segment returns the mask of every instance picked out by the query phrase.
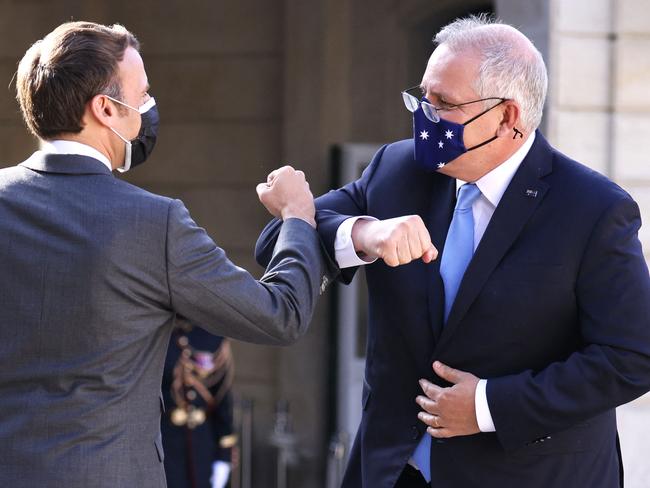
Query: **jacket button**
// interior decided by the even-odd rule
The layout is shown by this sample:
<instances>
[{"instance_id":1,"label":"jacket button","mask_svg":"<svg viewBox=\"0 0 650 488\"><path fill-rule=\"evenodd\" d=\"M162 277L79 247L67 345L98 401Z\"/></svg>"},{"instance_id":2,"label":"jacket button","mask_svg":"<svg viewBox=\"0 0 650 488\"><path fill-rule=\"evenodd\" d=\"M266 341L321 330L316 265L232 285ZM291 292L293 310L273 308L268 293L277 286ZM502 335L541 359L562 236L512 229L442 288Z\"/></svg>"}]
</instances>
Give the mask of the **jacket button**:
<instances>
[{"instance_id":1,"label":"jacket button","mask_svg":"<svg viewBox=\"0 0 650 488\"><path fill-rule=\"evenodd\" d=\"M419 431L416 425L414 425L410 428L412 428L412 436L413 440L416 440L419 436Z\"/></svg>"}]
</instances>

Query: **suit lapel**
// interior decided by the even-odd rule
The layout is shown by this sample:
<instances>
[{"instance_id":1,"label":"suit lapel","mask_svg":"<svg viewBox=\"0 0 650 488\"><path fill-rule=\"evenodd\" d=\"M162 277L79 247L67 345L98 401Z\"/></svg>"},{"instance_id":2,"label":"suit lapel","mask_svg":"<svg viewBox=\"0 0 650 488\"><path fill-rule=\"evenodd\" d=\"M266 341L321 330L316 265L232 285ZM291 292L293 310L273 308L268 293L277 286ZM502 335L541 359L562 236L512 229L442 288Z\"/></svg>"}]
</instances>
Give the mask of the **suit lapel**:
<instances>
[{"instance_id":1,"label":"suit lapel","mask_svg":"<svg viewBox=\"0 0 650 488\"><path fill-rule=\"evenodd\" d=\"M550 172L552 155L550 148L538 131L533 146L517 171L496 209L481 241L465 273L449 316L436 347L435 355L453 335L460 322L480 292L489 277L513 243L531 216L542 201L549 185L539 179Z\"/></svg>"}]
</instances>

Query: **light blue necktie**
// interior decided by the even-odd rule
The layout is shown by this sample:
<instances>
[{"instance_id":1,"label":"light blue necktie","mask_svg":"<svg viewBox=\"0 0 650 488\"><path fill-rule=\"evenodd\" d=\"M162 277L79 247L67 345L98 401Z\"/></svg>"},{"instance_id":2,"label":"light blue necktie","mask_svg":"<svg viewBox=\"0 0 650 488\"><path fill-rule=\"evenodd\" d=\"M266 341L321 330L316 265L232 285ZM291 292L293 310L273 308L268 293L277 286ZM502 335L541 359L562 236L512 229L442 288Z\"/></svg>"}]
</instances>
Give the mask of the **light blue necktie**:
<instances>
[{"instance_id":1,"label":"light blue necktie","mask_svg":"<svg viewBox=\"0 0 650 488\"><path fill-rule=\"evenodd\" d=\"M481 193L478 187L474 184L465 184L460 189L456 205L443 250L440 267L440 273L444 284L445 300L444 321L446 323L463 277L474 251L474 223L472 205Z\"/></svg>"},{"instance_id":2,"label":"light blue necktie","mask_svg":"<svg viewBox=\"0 0 650 488\"><path fill-rule=\"evenodd\" d=\"M475 184L465 184L460 189L456 205L445 243L440 268L440 273L444 282L445 299L444 321L446 322L465 271L472 257L474 249L474 222L472 208L473 202L480 196L480 191ZM425 432L412 457L427 482L431 482L430 454L431 444L431 436Z\"/></svg>"}]
</instances>

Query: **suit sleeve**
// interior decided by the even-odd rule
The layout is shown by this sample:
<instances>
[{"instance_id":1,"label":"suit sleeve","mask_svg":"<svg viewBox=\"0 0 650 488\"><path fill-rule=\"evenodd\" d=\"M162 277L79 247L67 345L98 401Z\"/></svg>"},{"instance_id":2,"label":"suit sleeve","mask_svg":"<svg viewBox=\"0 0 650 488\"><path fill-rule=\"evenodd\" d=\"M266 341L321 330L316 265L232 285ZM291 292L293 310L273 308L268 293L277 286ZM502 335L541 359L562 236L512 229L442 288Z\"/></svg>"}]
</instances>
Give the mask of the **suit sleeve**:
<instances>
[{"instance_id":1,"label":"suit sleeve","mask_svg":"<svg viewBox=\"0 0 650 488\"><path fill-rule=\"evenodd\" d=\"M584 346L565 360L551 364L537 373L527 371L520 374L487 380L487 395L498 438L507 450L516 449L544 436L559 432L632 400L647 392L650 387L650 283L648 271L637 235L641 222L637 204L626 196L615 203L602 215L592 233L583 256L575 286L579 324Z\"/></svg>"},{"instance_id":2,"label":"suit sleeve","mask_svg":"<svg viewBox=\"0 0 650 488\"><path fill-rule=\"evenodd\" d=\"M336 266L334 244L338 227L349 218L362 215L368 215L367 198L367 189L375 173L381 162L382 157L387 146L383 146L375 155L369 165L363 172L361 177L339 189L330 191L315 200L318 231L331 264L328 276L339 275L341 280L346 284L350 283L358 267L345 268L341 270ZM283 223L275 218L265 227L257 241L255 252L257 262L265 267L269 261L274 244Z\"/></svg>"},{"instance_id":3,"label":"suit sleeve","mask_svg":"<svg viewBox=\"0 0 650 488\"><path fill-rule=\"evenodd\" d=\"M299 219L288 219L280 231L265 274L258 282L247 271L234 265L226 256L225 252L214 243L204 230L195 224L182 202L176 200L171 202L168 218L167 249L168 283L172 309L193 323L200 324L213 334L231 337L243 341L264 344L290 344L305 332L311 319L319 291L324 265L318 234L310 225Z\"/></svg>"}]
</instances>

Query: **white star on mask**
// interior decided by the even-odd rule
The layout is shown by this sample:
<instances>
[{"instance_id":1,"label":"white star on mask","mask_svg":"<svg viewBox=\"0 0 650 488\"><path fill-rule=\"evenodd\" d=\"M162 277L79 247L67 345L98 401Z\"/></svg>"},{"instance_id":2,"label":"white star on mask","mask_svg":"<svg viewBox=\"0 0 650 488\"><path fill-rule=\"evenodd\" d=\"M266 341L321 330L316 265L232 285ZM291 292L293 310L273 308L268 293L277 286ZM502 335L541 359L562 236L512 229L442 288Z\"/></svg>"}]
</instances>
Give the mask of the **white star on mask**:
<instances>
[{"instance_id":1,"label":"white star on mask","mask_svg":"<svg viewBox=\"0 0 650 488\"><path fill-rule=\"evenodd\" d=\"M445 133L445 137L448 139L452 139L452 138L454 135L452 131L451 130L447 130Z\"/></svg>"},{"instance_id":2,"label":"white star on mask","mask_svg":"<svg viewBox=\"0 0 650 488\"><path fill-rule=\"evenodd\" d=\"M444 144L443 141L439 141L438 143L438 147L441 148L443 148Z\"/></svg>"},{"instance_id":3,"label":"white star on mask","mask_svg":"<svg viewBox=\"0 0 650 488\"><path fill-rule=\"evenodd\" d=\"M422 131L420 134L420 138L423 140L428 140L428 138L429 136L427 131Z\"/></svg>"},{"instance_id":4,"label":"white star on mask","mask_svg":"<svg viewBox=\"0 0 650 488\"><path fill-rule=\"evenodd\" d=\"M445 165L446 164L441 162L439 163L438 163L437 167L440 168L444 167Z\"/></svg>"}]
</instances>

